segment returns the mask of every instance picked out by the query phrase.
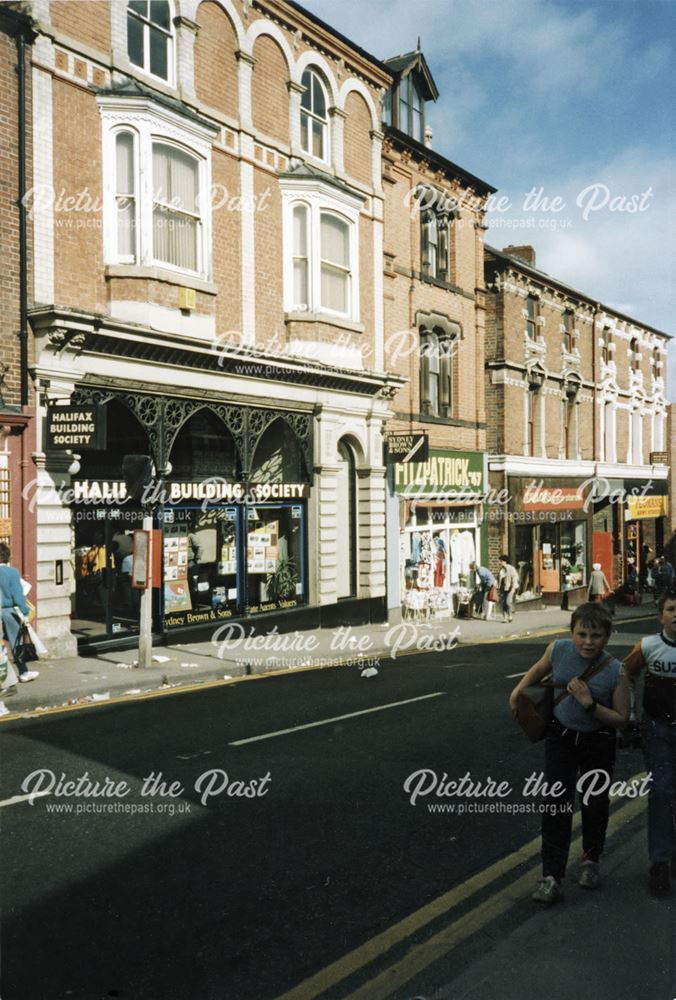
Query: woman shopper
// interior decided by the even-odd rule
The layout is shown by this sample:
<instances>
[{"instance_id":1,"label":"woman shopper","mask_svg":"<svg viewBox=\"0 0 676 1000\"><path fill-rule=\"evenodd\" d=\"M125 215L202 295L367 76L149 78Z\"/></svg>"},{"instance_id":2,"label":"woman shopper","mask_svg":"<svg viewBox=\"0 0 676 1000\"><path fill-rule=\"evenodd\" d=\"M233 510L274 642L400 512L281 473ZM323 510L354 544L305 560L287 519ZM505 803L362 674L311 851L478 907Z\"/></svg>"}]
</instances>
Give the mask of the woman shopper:
<instances>
[{"instance_id":1,"label":"woman shopper","mask_svg":"<svg viewBox=\"0 0 676 1000\"><path fill-rule=\"evenodd\" d=\"M17 614L16 609L25 617L30 616L30 610L24 595L18 570L9 565L10 555L9 546L5 543L0 543L0 595L2 602L2 622L4 634L9 644L12 657L15 661L19 674L19 681L24 682L32 681L39 676L39 672L27 670L25 662L21 661L17 662L14 655L17 640L20 634L22 622Z\"/></svg>"},{"instance_id":2,"label":"woman shopper","mask_svg":"<svg viewBox=\"0 0 676 1000\"><path fill-rule=\"evenodd\" d=\"M588 586L588 596L590 601L595 602L601 602L604 596L610 592L611 588L602 570L600 563L594 563L592 569Z\"/></svg>"},{"instance_id":3,"label":"woman shopper","mask_svg":"<svg viewBox=\"0 0 676 1000\"><path fill-rule=\"evenodd\" d=\"M584 888L596 888L599 883L599 861L604 845L609 813L608 788L614 767L616 750L616 730L625 724L629 715L629 686L620 662L604 652L613 626L610 614L599 604L587 603L577 608L571 619L571 638L552 642L541 658L530 668L511 693L510 706L516 715L519 693L551 672L555 683L563 686L555 690L555 708L545 736L545 780L549 791L557 781L564 790L558 797L550 793L543 799L547 808L542 815L542 855L543 877L532 896L534 901L550 905L560 897L569 854L576 787L580 790L581 800L583 857L579 883ZM557 702L558 692L565 693Z\"/></svg>"},{"instance_id":4,"label":"woman shopper","mask_svg":"<svg viewBox=\"0 0 676 1000\"><path fill-rule=\"evenodd\" d=\"M500 563L499 578L499 594L504 623L512 621L514 597L518 588L518 574L515 567L509 563L509 558L507 554L502 554L499 558Z\"/></svg>"}]
</instances>

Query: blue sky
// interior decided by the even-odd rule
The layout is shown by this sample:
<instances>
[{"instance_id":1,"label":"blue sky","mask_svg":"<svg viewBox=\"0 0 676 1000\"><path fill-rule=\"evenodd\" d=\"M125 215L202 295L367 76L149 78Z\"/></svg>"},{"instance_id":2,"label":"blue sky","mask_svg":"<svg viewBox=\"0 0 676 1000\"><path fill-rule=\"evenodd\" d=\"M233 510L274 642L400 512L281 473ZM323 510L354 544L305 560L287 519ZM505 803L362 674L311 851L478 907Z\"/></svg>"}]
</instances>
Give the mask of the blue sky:
<instances>
[{"instance_id":1,"label":"blue sky","mask_svg":"<svg viewBox=\"0 0 676 1000\"><path fill-rule=\"evenodd\" d=\"M304 0L311 11L380 59L413 50L420 34L421 45L441 95L436 104L428 106L427 117L434 130L433 148L499 189L503 209L489 212L487 241L500 248L510 243L532 243L541 269L630 316L671 334L676 333L676 112L673 97L675 74L676 0L416 0ZM670 349L668 396L676 402L676 339ZM560 202L534 208L524 202L532 191Z\"/></svg>"}]
</instances>

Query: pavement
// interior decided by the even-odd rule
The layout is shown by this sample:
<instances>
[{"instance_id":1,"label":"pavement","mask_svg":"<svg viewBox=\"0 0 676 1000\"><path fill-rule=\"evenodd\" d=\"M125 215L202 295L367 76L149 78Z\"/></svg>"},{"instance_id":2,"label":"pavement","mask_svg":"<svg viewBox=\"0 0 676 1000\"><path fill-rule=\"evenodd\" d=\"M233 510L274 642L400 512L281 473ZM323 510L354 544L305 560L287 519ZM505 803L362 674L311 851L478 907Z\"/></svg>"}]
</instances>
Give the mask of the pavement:
<instances>
[{"instance_id":1,"label":"pavement","mask_svg":"<svg viewBox=\"0 0 676 1000\"><path fill-rule=\"evenodd\" d=\"M2 696L10 713L0 721L58 708L73 707L165 693L181 688L240 679L252 679L288 671L344 665L368 673L390 658L446 648L512 640L568 630L571 612L550 607L530 610L516 609L512 623L504 624L499 617L490 621L448 618L430 622L405 622L266 634L260 622L221 624L209 641L153 646L151 667L138 668L138 649L104 652L93 655L44 660L28 666L39 671L39 677L31 683L18 684L16 694ZM616 608L615 622L656 617L654 603Z\"/></svg>"}]
</instances>

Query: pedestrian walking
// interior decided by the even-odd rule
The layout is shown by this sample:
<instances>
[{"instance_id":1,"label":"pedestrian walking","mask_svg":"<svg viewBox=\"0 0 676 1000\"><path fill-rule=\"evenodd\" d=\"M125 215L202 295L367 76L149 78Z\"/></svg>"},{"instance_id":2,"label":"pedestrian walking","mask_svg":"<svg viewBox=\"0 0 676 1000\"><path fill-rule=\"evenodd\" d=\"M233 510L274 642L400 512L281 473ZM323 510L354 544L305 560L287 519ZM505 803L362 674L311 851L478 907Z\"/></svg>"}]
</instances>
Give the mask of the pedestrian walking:
<instances>
[{"instance_id":1,"label":"pedestrian walking","mask_svg":"<svg viewBox=\"0 0 676 1000\"><path fill-rule=\"evenodd\" d=\"M510 694L510 706L515 716L521 690L538 683L551 671L554 684L560 685L567 695L555 702L552 718L547 727L545 738L545 779L549 792L544 800L545 810L542 814L542 879L532 896L533 901L552 904L560 897L570 849L576 788L580 789L583 851L579 885L588 889L596 888L600 881L599 862L604 846L609 813L608 789L615 762L617 729L625 725L629 715L629 685L620 662L604 651L612 629L612 620L606 609L593 602L577 607L571 618L571 638L552 642ZM564 794L551 795L554 782L559 782ZM601 773L604 780L592 786Z\"/></svg>"},{"instance_id":2,"label":"pedestrian walking","mask_svg":"<svg viewBox=\"0 0 676 1000\"><path fill-rule=\"evenodd\" d=\"M655 583L655 601L659 606L659 598L674 588L674 581L675 575L673 565L663 556L655 560L655 565L653 570L653 574Z\"/></svg>"},{"instance_id":3,"label":"pedestrian walking","mask_svg":"<svg viewBox=\"0 0 676 1000\"><path fill-rule=\"evenodd\" d=\"M499 557L500 567L498 578L498 587L500 602L503 618L503 622L512 621L513 613L513 604L518 586L518 574L516 568L509 563L509 558L507 554L503 554Z\"/></svg>"},{"instance_id":4,"label":"pedestrian walking","mask_svg":"<svg viewBox=\"0 0 676 1000\"><path fill-rule=\"evenodd\" d=\"M484 620L488 620L493 617L494 608L498 598L497 589L497 582L495 577L487 567L479 566L473 560L469 565L470 570L473 570L479 579L479 587L476 595L475 610L481 609L480 613Z\"/></svg>"},{"instance_id":5,"label":"pedestrian walking","mask_svg":"<svg viewBox=\"0 0 676 1000\"><path fill-rule=\"evenodd\" d=\"M641 672L646 671L643 699L643 714L641 729L647 771L652 777L648 802L648 819L649 887L652 894L658 896L671 896L671 880L676 874L676 710L676 589L660 595L658 603L658 618L662 627L660 633L642 638L623 662L632 686Z\"/></svg>"},{"instance_id":6,"label":"pedestrian walking","mask_svg":"<svg viewBox=\"0 0 676 1000\"><path fill-rule=\"evenodd\" d=\"M12 657L18 670L20 682L27 682L36 679L40 672L28 670L24 661L15 657L14 653L23 623L17 614L15 608L19 611L21 615L28 617L30 613L30 609L24 595L18 570L9 565L10 557L10 549L6 543L0 543L0 595L2 602L2 622L4 634L9 643Z\"/></svg>"},{"instance_id":7,"label":"pedestrian walking","mask_svg":"<svg viewBox=\"0 0 676 1000\"><path fill-rule=\"evenodd\" d=\"M591 602L600 602L611 590L610 586L603 572L602 572L600 563L594 563L590 577L588 587L588 597Z\"/></svg>"}]
</instances>

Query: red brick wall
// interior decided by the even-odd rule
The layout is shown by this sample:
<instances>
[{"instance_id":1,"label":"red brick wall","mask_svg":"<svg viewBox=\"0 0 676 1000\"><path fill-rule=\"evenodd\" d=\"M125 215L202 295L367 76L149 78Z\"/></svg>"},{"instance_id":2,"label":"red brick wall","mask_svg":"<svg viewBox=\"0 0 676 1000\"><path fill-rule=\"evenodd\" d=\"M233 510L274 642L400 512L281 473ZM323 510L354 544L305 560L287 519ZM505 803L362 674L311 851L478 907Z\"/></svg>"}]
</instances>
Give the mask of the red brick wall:
<instances>
[{"instance_id":1,"label":"red brick wall","mask_svg":"<svg viewBox=\"0 0 676 1000\"><path fill-rule=\"evenodd\" d=\"M54 27L62 31L70 37L107 53L111 47L110 28L110 3L106 0L52 0L50 7L51 20ZM115 0L118 4L122 0Z\"/></svg>"},{"instance_id":2,"label":"red brick wall","mask_svg":"<svg viewBox=\"0 0 676 1000\"><path fill-rule=\"evenodd\" d=\"M255 128L263 133L284 143L288 143L289 133L289 96L287 87L289 73L285 58L280 48L275 41L268 36L262 35L256 41L252 52L256 62L253 73L252 90L252 114Z\"/></svg>"},{"instance_id":3,"label":"red brick wall","mask_svg":"<svg viewBox=\"0 0 676 1000\"><path fill-rule=\"evenodd\" d=\"M231 117L237 117L238 109L237 63L235 55L237 48L237 40L234 28L223 8L212 0L206 0L199 5L196 18L200 28L195 45L195 87L198 98L207 105Z\"/></svg>"}]
</instances>

